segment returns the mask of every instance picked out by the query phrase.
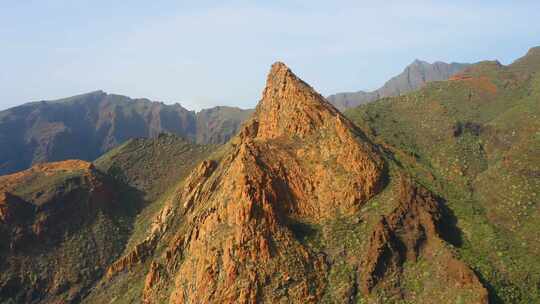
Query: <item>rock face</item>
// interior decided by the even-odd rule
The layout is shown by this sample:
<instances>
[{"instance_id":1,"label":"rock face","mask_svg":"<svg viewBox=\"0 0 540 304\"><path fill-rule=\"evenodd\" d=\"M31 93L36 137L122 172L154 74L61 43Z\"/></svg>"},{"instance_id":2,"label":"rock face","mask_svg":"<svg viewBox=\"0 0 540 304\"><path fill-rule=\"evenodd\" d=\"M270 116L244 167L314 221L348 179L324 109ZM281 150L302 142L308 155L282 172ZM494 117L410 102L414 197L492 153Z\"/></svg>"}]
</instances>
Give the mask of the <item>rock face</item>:
<instances>
[{"instance_id":1,"label":"rock face","mask_svg":"<svg viewBox=\"0 0 540 304\"><path fill-rule=\"evenodd\" d=\"M171 197L155 221L155 227L145 240L110 269L108 279L103 288L123 279L119 274L144 263L150 263L141 297L144 303L317 303L329 298L339 302L329 284L330 274L336 266L335 247L320 251L302 242L295 224L299 222L324 226L343 217L368 216L367 202L377 197L389 184L389 170L382 152L320 95L298 78L281 62L272 66L262 98L252 118L245 123L238 135L211 160L203 162ZM350 302L359 297L369 298L376 286L385 289L387 278L399 273L403 264L428 255L424 248L440 248L443 242L437 235L438 206L431 197L407 184L404 191L412 194L395 199L400 203L373 230L368 252L359 251L353 255L340 257L354 264L361 288L353 288L346 292ZM472 303L486 303L484 289L464 264L459 264L463 274L471 279L460 285L463 290L478 292ZM406 243L407 250L403 252L390 238ZM447 260L459 262L442 248ZM150 262L139 259L154 252ZM454 284L457 279L450 274L447 281ZM411 229L410 233L402 234L402 229ZM144 244L155 244L149 248Z\"/></svg>"},{"instance_id":2,"label":"rock face","mask_svg":"<svg viewBox=\"0 0 540 304\"><path fill-rule=\"evenodd\" d=\"M382 186L383 161L367 146L351 145L357 135L350 131L351 124L318 94L294 76L290 70L279 62L272 68L263 97L253 118L243 128L231 154L225 158L215 172L198 185L201 195L189 206L187 218L190 225L180 250L185 258L176 275L175 290L171 296L172 303L225 302L255 303L259 298L269 302L275 300L269 290L269 286L276 286L286 280L291 282L289 301L296 302L317 302L323 287L322 276L316 273L324 271L324 262L296 243L287 225L288 218L292 216L316 220L327 218L339 213L353 213ZM272 278L281 272L286 278ZM286 260L295 261L287 266ZM342 189L338 193L331 189Z\"/></svg>"},{"instance_id":3,"label":"rock face","mask_svg":"<svg viewBox=\"0 0 540 304\"><path fill-rule=\"evenodd\" d=\"M410 92L421 88L428 82L446 80L450 77L458 73L470 65L469 64L455 63L448 64L443 62L436 62L432 64L420 60L416 60L406 68L402 73L392 78L383 85L383 87L371 92L366 92L362 91L347 93L340 93L328 96L328 100L337 107L340 111L382 98L396 96Z\"/></svg>"},{"instance_id":4,"label":"rock face","mask_svg":"<svg viewBox=\"0 0 540 304\"><path fill-rule=\"evenodd\" d=\"M162 133L172 133L200 143L224 143L237 132L240 125L252 111L229 107L218 107L197 113L187 110L178 104L169 105L144 99L133 99L123 96L98 91L55 101L45 101L30 103L0 112L0 174L6 174L25 169L36 163L75 159L81 159L91 161L116 146L131 138L148 137L156 137Z\"/></svg>"}]
</instances>

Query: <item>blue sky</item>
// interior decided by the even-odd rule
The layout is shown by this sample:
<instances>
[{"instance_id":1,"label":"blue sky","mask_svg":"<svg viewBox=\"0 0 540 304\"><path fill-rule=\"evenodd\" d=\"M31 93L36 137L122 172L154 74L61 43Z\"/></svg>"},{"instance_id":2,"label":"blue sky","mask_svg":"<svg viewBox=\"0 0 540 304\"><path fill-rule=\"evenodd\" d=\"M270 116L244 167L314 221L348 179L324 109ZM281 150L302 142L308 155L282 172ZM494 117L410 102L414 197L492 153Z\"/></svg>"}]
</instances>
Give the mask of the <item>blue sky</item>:
<instances>
[{"instance_id":1,"label":"blue sky","mask_svg":"<svg viewBox=\"0 0 540 304\"><path fill-rule=\"evenodd\" d=\"M202 1L0 0L0 109L35 100L59 98L100 89L133 97L144 97L168 103L179 102L190 110L225 104L251 108L259 100L269 66L276 60L284 61L301 77L324 95L338 92L375 89L390 77L398 73L416 58L428 61L473 62L486 59L497 59L506 64L523 55L532 46L540 45L540 1L416 1L299 1Z\"/></svg>"}]
</instances>

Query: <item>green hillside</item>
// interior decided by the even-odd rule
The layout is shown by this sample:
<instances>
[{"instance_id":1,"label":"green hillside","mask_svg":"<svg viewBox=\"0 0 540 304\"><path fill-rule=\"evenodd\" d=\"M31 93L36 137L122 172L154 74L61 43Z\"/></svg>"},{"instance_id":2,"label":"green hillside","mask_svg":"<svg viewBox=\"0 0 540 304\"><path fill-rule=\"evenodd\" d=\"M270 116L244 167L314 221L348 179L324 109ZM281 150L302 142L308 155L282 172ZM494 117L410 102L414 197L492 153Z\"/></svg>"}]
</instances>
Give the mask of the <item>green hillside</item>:
<instances>
[{"instance_id":1,"label":"green hillside","mask_svg":"<svg viewBox=\"0 0 540 304\"><path fill-rule=\"evenodd\" d=\"M540 64L540 53L536 47L525 56L509 66L503 66L496 62L480 62L448 81L429 83L425 89L399 97L383 99L348 111L347 115L377 142L391 152L401 165L423 182L427 187L442 197L457 219L457 225L461 233L456 237L455 246L458 253L480 276L490 291L490 298L493 303L536 303L540 301L540 235L535 231L540 223Z\"/></svg>"}]
</instances>

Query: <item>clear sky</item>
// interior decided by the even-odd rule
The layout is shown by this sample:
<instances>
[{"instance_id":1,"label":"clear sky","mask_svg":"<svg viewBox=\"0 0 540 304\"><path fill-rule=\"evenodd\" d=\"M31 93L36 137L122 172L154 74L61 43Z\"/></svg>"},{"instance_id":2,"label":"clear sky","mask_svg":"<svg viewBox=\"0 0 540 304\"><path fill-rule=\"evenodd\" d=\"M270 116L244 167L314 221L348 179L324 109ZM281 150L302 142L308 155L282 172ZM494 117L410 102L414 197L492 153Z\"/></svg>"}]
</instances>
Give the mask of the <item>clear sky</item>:
<instances>
[{"instance_id":1,"label":"clear sky","mask_svg":"<svg viewBox=\"0 0 540 304\"><path fill-rule=\"evenodd\" d=\"M45 0L0 0L0 109L35 100L53 99L101 89L107 92L152 99L168 103L179 102L190 110L217 105L254 106L260 97L269 66L276 60L284 61L302 78L324 95L338 92L375 89L390 77L398 73L416 58L428 61L473 62L485 59L497 59L506 64L523 55L532 46L540 45L540 1L515 0L389 1L321 1L317 0L229 1L181 1Z\"/></svg>"}]
</instances>

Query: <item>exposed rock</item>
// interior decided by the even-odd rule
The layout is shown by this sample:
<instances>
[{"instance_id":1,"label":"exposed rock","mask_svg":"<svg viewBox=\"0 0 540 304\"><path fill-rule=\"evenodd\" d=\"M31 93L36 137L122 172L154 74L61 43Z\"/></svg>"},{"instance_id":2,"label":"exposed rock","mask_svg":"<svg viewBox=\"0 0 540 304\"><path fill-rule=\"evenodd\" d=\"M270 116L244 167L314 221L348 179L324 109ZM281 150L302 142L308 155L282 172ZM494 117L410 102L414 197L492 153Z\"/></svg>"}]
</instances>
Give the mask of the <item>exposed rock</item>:
<instances>
[{"instance_id":1,"label":"exposed rock","mask_svg":"<svg viewBox=\"0 0 540 304\"><path fill-rule=\"evenodd\" d=\"M112 278L116 274L120 272L128 270L137 264L142 263L149 257L152 255L155 248L155 242L151 239L146 239L146 240L136 245L134 249L130 253L116 261L108 268L106 274L107 278Z\"/></svg>"},{"instance_id":2,"label":"exposed rock","mask_svg":"<svg viewBox=\"0 0 540 304\"><path fill-rule=\"evenodd\" d=\"M300 303L315 303L320 299L324 286L325 262L298 243L286 224L291 216L315 220L331 217L338 213L351 214L358 211L364 202L377 193L383 182L383 162L359 131L331 105L310 87L299 79L283 64L277 63L272 67L263 96L254 116L242 129L238 138L232 141L230 150L217 166L212 162L205 162L187 179L180 199L186 211L186 230L181 228L166 254L170 269L181 260L177 270L170 275L175 278L175 287L170 299L171 303L249 303L284 300ZM280 295L271 290L283 290L286 294Z\"/></svg>"},{"instance_id":3,"label":"exposed rock","mask_svg":"<svg viewBox=\"0 0 540 304\"><path fill-rule=\"evenodd\" d=\"M202 189L201 184L212 174L216 167L216 162L211 160L204 160L186 180L184 189L181 195L181 199L183 202L183 208L187 210L190 208L195 200L200 199L201 189Z\"/></svg>"},{"instance_id":4,"label":"exposed rock","mask_svg":"<svg viewBox=\"0 0 540 304\"><path fill-rule=\"evenodd\" d=\"M121 271L146 269L145 285L140 291L143 303L318 303L330 299L346 299L351 302L362 296L370 297L376 288L394 291L384 283L389 275L401 276L405 262L415 263L419 257L436 262L447 261L448 271L437 271L442 280L483 295L485 291L471 271L445 248L437 227L441 214L436 201L429 192L406 182L402 185L400 194L392 192L380 223L372 227L367 217L373 215L366 202L377 197L392 182L389 165L390 159L334 107L281 63L272 66L262 98L252 118L245 123L236 137L211 156L213 160L203 161L168 199L150 227L147 238L111 266L105 286L121 282L126 276L114 276ZM361 225L366 233L372 232L372 238L355 247L368 249L355 256L342 244L335 244L321 252L304 242L294 226L297 221L323 227L320 237L322 242L338 241L328 225L344 218L354 227ZM329 282L343 261L354 274L334 293Z\"/></svg>"},{"instance_id":5,"label":"exposed rock","mask_svg":"<svg viewBox=\"0 0 540 304\"><path fill-rule=\"evenodd\" d=\"M152 257L157 245L161 237L167 230L170 218L174 215L174 211L178 209L173 205L175 202L169 200L162 209L155 217L151 224L148 235L144 240L135 245L133 249L110 265L106 273L106 278L111 279L117 274L124 271L128 271L137 265L144 263L147 259Z\"/></svg>"}]
</instances>

